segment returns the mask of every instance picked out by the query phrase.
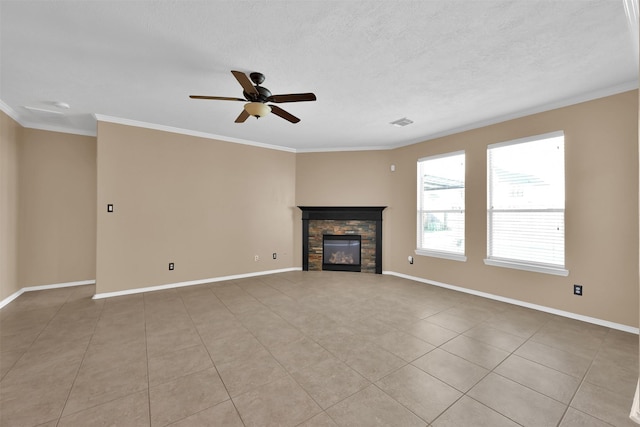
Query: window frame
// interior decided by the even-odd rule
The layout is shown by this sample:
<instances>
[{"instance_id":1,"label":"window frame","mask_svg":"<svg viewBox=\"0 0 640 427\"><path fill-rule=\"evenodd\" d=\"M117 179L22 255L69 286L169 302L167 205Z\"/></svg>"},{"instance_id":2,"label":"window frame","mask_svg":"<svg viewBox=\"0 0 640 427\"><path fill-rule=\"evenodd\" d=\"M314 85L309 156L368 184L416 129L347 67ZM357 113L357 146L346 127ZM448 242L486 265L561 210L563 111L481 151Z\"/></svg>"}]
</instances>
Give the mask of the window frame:
<instances>
[{"instance_id":1,"label":"window frame","mask_svg":"<svg viewBox=\"0 0 640 427\"><path fill-rule=\"evenodd\" d=\"M464 262L467 260L466 253L466 154L465 150L459 150L457 151L422 157L418 159L416 163L417 169L416 173L417 181L416 190L417 188L417 196L416 200L417 204L416 215L416 248L414 252L417 255L426 256ZM451 210L451 212L458 213L462 213L465 238L464 243L465 241L463 253L452 252L443 250L426 249L421 247L418 240L418 232L423 226L421 217L425 210L422 205L422 198L423 188L422 190L423 178L421 175L421 162L429 160L435 160L459 155L464 156L464 163L465 167L464 176L464 189L465 207L461 210Z\"/></svg>"},{"instance_id":2,"label":"window frame","mask_svg":"<svg viewBox=\"0 0 640 427\"><path fill-rule=\"evenodd\" d=\"M569 271L566 267L566 157L565 153L566 141L565 135L563 131L556 131L517 139L488 145L487 148L487 205L486 209L487 215L486 253L487 255L484 261L485 265L516 269L528 271L563 276L568 276ZM515 145L524 144L557 137L563 137L563 184L565 187L565 194L562 210L556 207L550 208L545 208L525 209L519 208L515 209L499 209L495 211L504 212L508 211L521 212L563 212L563 265L550 264L533 261L528 261L491 256L490 252L490 248L492 240L492 215L493 209L490 202L491 194L491 174L490 151L492 149Z\"/></svg>"}]
</instances>

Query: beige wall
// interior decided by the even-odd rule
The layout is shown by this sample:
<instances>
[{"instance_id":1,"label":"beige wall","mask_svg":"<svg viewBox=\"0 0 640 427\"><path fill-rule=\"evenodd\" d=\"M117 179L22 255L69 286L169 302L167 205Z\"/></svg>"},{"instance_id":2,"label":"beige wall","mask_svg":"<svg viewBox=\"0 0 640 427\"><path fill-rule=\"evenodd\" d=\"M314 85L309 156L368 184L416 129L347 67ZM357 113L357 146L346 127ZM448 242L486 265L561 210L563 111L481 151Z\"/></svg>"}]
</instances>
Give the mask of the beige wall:
<instances>
[{"instance_id":1,"label":"beige wall","mask_svg":"<svg viewBox=\"0 0 640 427\"><path fill-rule=\"evenodd\" d=\"M311 153L298 156L296 193L299 205L349 204L356 205L389 204L384 217L383 269L531 303L637 327L638 315L638 92L634 91L622 94L526 117L385 152L361 153ZM566 265L570 272L569 277L563 277L483 265L486 252L486 149L489 144L558 130L565 131L566 171ZM465 149L467 166L466 241L467 263L415 255L416 191L416 163L418 158ZM348 170L352 181L362 177L362 194L341 193L332 200L328 188L339 188L340 178L332 178L328 187L320 185L323 170L330 169L337 159L342 159L341 166ZM573 282L584 285L584 295L580 298L572 294ZM415 263L409 266L406 258L414 255ZM396 172L389 172L389 164L396 164Z\"/></svg>"},{"instance_id":2,"label":"beige wall","mask_svg":"<svg viewBox=\"0 0 640 427\"><path fill-rule=\"evenodd\" d=\"M19 142L21 127L5 113L0 111L0 301L19 290L17 257L18 243L18 157Z\"/></svg>"},{"instance_id":3,"label":"beige wall","mask_svg":"<svg viewBox=\"0 0 640 427\"><path fill-rule=\"evenodd\" d=\"M343 151L339 152L311 153L301 153L296 155L296 203L300 206L335 206L339 205L350 206L385 206L389 203L390 180L391 176L388 151Z\"/></svg>"},{"instance_id":4,"label":"beige wall","mask_svg":"<svg viewBox=\"0 0 640 427\"><path fill-rule=\"evenodd\" d=\"M96 205L96 137L76 135L24 128L20 144L19 177L19 226L18 269L20 288L95 279Z\"/></svg>"},{"instance_id":5,"label":"beige wall","mask_svg":"<svg viewBox=\"0 0 640 427\"><path fill-rule=\"evenodd\" d=\"M24 287L90 280L95 279L95 262L96 138L23 128L4 113L0 112L0 224L0 301Z\"/></svg>"},{"instance_id":6,"label":"beige wall","mask_svg":"<svg viewBox=\"0 0 640 427\"><path fill-rule=\"evenodd\" d=\"M98 131L97 294L195 280L294 267L293 239L295 180L295 153L286 152L99 121ZM107 213L107 203L114 203L114 213ZM168 271L168 262L175 262L175 271ZM278 260L272 260L272 252L278 252ZM255 263L253 255L260 255L260 260Z\"/></svg>"},{"instance_id":7,"label":"beige wall","mask_svg":"<svg viewBox=\"0 0 640 427\"><path fill-rule=\"evenodd\" d=\"M301 153L296 155L296 206L388 206L383 212L383 269L387 270L388 263L386 254L390 253L393 237L387 231L387 221L392 217L394 208L390 203L390 192L393 176L390 170L389 156L388 151L340 151L342 152ZM297 266L301 266L302 258L302 230L301 213L298 209L296 217L295 231L296 257Z\"/></svg>"}]
</instances>

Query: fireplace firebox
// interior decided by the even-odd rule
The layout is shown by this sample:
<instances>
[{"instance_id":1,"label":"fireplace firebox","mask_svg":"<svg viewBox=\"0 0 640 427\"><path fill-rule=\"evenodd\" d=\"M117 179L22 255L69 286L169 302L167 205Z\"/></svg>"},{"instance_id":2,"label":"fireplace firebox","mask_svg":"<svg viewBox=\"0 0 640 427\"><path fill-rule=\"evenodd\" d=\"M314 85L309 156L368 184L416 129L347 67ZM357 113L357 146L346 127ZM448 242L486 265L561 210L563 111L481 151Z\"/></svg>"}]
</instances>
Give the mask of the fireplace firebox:
<instances>
[{"instance_id":1,"label":"fireplace firebox","mask_svg":"<svg viewBox=\"0 0 640 427\"><path fill-rule=\"evenodd\" d=\"M322 269L333 271L344 271L361 272L361 235L331 235L325 234L323 237L323 258Z\"/></svg>"}]
</instances>

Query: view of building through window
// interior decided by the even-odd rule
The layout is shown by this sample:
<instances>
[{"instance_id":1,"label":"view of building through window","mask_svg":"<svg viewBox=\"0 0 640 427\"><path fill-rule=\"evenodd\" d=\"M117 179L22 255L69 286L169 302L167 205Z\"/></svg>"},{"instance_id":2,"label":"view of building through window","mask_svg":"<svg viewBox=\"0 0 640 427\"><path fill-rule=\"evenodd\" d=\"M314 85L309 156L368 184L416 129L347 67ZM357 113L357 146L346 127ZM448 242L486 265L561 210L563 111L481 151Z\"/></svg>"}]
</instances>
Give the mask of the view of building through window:
<instances>
[{"instance_id":1,"label":"view of building through window","mask_svg":"<svg viewBox=\"0 0 640 427\"><path fill-rule=\"evenodd\" d=\"M554 132L547 134L489 145L487 151L487 259L486 264L527 269L565 275L565 226L564 222L565 200L564 132ZM417 230L417 254L465 260L465 153L461 151L418 159Z\"/></svg>"},{"instance_id":2,"label":"view of building through window","mask_svg":"<svg viewBox=\"0 0 640 427\"><path fill-rule=\"evenodd\" d=\"M461 255L465 254L465 152L458 152L440 156L435 156L418 160L418 219L417 244L418 250L438 252Z\"/></svg>"},{"instance_id":3,"label":"view of building through window","mask_svg":"<svg viewBox=\"0 0 640 427\"><path fill-rule=\"evenodd\" d=\"M492 145L488 146L488 185L487 216L488 226L487 243L488 259L547 265L564 268L564 209L565 205L564 156L564 136L561 132L541 136Z\"/></svg>"}]
</instances>

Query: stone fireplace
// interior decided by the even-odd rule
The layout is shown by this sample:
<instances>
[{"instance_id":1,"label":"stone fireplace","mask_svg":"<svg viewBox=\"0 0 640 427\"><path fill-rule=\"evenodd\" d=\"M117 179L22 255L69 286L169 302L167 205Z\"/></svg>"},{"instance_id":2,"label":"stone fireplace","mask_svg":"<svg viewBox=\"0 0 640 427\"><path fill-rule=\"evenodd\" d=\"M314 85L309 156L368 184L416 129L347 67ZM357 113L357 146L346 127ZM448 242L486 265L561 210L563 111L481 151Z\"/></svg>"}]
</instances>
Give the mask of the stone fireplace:
<instances>
[{"instance_id":1,"label":"stone fireplace","mask_svg":"<svg viewBox=\"0 0 640 427\"><path fill-rule=\"evenodd\" d=\"M382 211L387 207L312 207L298 206L302 211L303 230L302 261L304 271L332 270L337 271L353 271L382 274Z\"/></svg>"}]
</instances>

